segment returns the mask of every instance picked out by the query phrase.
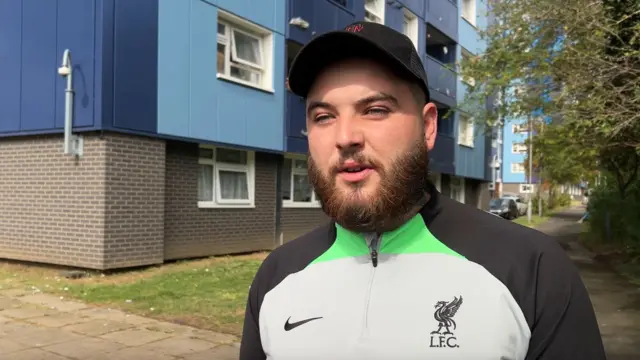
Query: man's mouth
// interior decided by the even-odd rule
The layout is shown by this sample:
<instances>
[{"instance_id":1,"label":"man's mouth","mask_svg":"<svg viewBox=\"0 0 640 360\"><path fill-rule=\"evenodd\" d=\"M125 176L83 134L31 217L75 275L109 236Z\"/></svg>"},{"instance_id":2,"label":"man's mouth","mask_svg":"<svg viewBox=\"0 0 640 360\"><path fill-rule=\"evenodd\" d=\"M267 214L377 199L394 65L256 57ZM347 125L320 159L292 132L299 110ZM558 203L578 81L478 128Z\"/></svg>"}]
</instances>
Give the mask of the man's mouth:
<instances>
[{"instance_id":1,"label":"man's mouth","mask_svg":"<svg viewBox=\"0 0 640 360\"><path fill-rule=\"evenodd\" d=\"M338 170L338 175L344 180L348 182L359 182L364 180L374 169L373 167L369 165L352 162L348 162L341 166Z\"/></svg>"}]
</instances>

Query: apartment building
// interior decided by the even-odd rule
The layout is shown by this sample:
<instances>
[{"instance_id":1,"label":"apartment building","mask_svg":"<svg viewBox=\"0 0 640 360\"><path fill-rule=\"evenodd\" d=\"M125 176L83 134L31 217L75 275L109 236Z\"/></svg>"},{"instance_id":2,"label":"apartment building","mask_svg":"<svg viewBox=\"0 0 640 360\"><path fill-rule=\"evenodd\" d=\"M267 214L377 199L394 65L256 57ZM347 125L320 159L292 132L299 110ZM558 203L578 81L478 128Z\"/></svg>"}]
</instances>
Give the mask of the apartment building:
<instances>
[{"instance_id":1,"label":"apartment building","mask_svg":"<svg viewBox=\"0 0 640 360\"><path fill-rule=\"evenodd\" d=\"M285 90L287 65L299 49L314 36L360 19L381 22L404 32L413 39L427 69L434 101L445 115L463 95L465 85L450 66L467 53L482 52L475 29L483 24L479 1L419 0L394 1L386 0L116 0L52 1L4 0L0 6L0 63L8 70L0 84L0 257L96 269L109 269L158 264L168 260L272 249L327 220L307 180L304 101ZM478 207L484 203L491 174L487 162L492 142L466 121L472 114L456 114L439 120L439 136L431 156L434 181L444 194Z\"/></svg>"}]
</instances>

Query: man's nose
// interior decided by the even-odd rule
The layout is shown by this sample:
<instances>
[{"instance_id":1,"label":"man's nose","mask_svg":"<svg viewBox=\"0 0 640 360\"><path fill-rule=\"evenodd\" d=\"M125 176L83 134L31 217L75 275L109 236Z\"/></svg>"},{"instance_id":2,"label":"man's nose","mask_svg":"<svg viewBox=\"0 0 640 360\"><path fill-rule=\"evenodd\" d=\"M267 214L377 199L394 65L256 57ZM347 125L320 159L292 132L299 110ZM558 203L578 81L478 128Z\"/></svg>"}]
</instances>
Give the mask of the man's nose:
<instances>
[{"instance_id":1,"label":"man's nose","mask_svg":"<svg viewBox=\"0 0 640 360\"><path fill-rule=\"evenodd\" d=\"M362 129L358 126L357 122L352 119L341 119L337 121L337 125L336 129L337 133L336 140L336 147L342 150L353 148L361 148L364 144L364 135Z\"/></svg>"}]
</instances>

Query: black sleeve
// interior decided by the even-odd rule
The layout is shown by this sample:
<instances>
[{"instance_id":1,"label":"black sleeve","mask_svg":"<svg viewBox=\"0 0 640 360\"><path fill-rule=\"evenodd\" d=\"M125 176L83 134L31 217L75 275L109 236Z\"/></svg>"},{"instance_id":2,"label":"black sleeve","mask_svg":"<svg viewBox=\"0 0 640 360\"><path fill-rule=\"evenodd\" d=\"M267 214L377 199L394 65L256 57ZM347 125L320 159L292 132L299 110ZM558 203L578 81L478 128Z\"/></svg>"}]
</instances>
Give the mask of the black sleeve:
<instances>
[{"instance_id":1,"label":"black sleeve","mask_svg":"<svg viewBox=\"0 0 640 360\"><path fill-rule=\"evenodd\" d=\"M532 332L529 349L526 360L562 360L569 359L592 360L605 360L606 356L594 310L587 291L580 277L578 270L558 244L556 244L539 255L538 260L535 299L535 314L531 328Z\"/></svg>"},{"instance_id":2,"label":"black sleeve","mask_svg":"<svg viewBox=\"0 0 640 360\"><path fill-rule=\"evenodd\" d=\"M262 347L259 322L259 313L263 298L269 287L271 269L273 260L269 255L262 263L253 280L249 290L246 308L240 350L240 355L239 360L263 360L267 358Z\"/></svg>"}]
</instances>

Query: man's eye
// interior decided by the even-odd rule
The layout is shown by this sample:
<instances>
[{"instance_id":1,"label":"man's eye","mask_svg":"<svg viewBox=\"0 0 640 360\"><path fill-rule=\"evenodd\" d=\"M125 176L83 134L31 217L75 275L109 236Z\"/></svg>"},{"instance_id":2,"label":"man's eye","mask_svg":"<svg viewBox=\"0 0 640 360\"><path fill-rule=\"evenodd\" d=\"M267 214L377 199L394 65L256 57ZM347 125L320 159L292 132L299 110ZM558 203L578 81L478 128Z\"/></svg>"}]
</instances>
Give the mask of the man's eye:
<instances>
[{"instance_id":1,"label":"man's eye","mask_svg":"<svg viewBox=\"0 0 640 360\"><path fill-rule=\"evenodd\" d=\"M385 115L389 113L389 110L388 110L384 108L377 107L373 108L370 108L366 110L366 114L377 115Z\"/></svg>"},{"instance_id":2,"label":"man's eye","mask_svg":"<svg viewBox=\"0 0 640 360\"><path fill-rule=\"evenodd\" d=\"M314 122L316 122L316 123L328 120L332 117L331 116L327 114L321 114L323 115L318 115L314 118Z\"/></svg>"}]
</instances>

